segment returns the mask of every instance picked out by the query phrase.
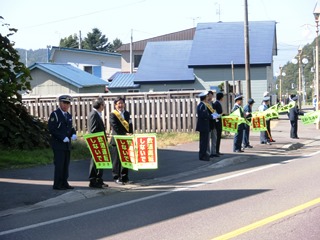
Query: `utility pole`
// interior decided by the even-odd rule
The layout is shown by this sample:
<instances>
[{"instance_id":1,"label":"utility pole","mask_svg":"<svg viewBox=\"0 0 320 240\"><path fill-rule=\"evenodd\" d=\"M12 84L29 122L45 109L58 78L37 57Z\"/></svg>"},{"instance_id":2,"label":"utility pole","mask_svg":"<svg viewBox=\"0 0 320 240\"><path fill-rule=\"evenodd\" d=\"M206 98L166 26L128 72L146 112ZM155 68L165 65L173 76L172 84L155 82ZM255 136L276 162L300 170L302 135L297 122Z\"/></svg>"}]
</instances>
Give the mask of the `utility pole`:
<instances>
[{"instance_id":1,"label":"utility pole","mask_svg":"<svg viewBox=\"0 0 320 240\"><path fill-rule=\"evenodd\" d=\"M250 59L249 40L249 32L248 13L248 7L247 0L244 0L245 10L245 15L244 30L244 34L245 52L245 70L246 88L246 100L248 101L251 97L251 89L250 70Z\"/></svg>"},{"instance_id":2,"label":"utility pole","mask_svg":"<svg viewBox=\"0 0 320 240\"><path fill-rule=\"evenodd\" d=\"M130 73L133 73L133 29L131 29L131 34L130 49Z\"/></svg>"},{"instance_id":3,"label":"utility pole","mask_svg":"<svg viewBox=\"0 0 320 240\"><path fill-rule=\"evenodd\" d=\"M81 30L79 30L79 49L81 49L82 41Z\"/></svg>"}]
</instances>

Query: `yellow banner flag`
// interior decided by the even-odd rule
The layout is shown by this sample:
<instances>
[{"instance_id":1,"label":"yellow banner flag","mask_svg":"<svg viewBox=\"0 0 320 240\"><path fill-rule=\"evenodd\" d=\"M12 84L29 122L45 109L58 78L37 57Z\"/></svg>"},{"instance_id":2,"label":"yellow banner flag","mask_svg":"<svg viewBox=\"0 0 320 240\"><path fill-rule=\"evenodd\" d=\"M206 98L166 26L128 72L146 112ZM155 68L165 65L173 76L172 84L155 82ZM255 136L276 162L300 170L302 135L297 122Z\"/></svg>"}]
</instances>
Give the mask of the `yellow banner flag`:
<instances>
[{"instance_id":1,"label":"yellow banner flag","mask_svg":"<svg viewBox=\"0 0 320 240\"><path fill-rule=\"evenodd\" d=\"M225 131L236 133L237 133L238 129L238 121L235 119L238 117L223 116L221 117L222 125L222 130Z\"/></svg>"},{"instance_id":2,"label":"yellow banner flag","mask_svg":"<svg viewBox=\"0 0 320 240\"><path fill-rule=\"evenodd\" d=\"M235 121L239 124L243 123L247 123L246 122L245 118L241 117L241 115L240 108L239 108L233 112L228 116L234 119L232 120ZM231 119L230 121L232 121Z\"/></svg>"},{"instance_id":3,"label":"yellow banner flag","mask_svg":"<svg viewBox=\"0 0 320 240\"><path fill-rule=\"evenodd\" d=\"M129 136L125 135L114 135L113 137L115 138L118 151L121 163L122 166L131 169L135 170L144 169L158 169L157 150L156 134L151 133L149 134L134 134Z\"/></svg>"},{"instance_id":4,"label":"yellow banner flag","mask_svg":"<svg viewBox=\"0 0 320 240\"><path fill-rule=\"evenodd\" d=\"M252 125L250 126L252 126L252 130L255 131L265 131L267 130L266 123L266 119L264 115L257 115L253 117L252 117L251 121Z\"/></svg>"},{"instance_id":5,"label":"yellow banner flag","mask_svg":"<svg viewBox=\"0 0 320 240\"><path fill-rule=\"evenodd\" d=\"M105 134L104 132L97 132L99 133L94 133L85 135L83 136L88 146L97 169L112 169L112 165L110 152L108 147L108 143L106 139Z\"/></svg>"},{"instance_id":6,"label":"yellow banner flag","mask_svg":"<svg viewBox=\"0 0 320 240\"><path fill-rule=\"evenodd\" d=\"M292 101L288 104L283 106L279 106L278 109L278 113L287 112L292 108L295 106L295 102L292 102Z\"/></svg>"},{"instance_id":7,"label":"yellow banner flag","mask_svg":"<svg viewBox=\"0 0 320 240\"><path fill-rule=\"evenodd\" d=\"M304 125L312 124L317 122L319 118L320 114L320 110L316 110L318 111L313 111L309 113L305 114L305 115L300 117L301 120Z\"/></svg>"}]
</instances>

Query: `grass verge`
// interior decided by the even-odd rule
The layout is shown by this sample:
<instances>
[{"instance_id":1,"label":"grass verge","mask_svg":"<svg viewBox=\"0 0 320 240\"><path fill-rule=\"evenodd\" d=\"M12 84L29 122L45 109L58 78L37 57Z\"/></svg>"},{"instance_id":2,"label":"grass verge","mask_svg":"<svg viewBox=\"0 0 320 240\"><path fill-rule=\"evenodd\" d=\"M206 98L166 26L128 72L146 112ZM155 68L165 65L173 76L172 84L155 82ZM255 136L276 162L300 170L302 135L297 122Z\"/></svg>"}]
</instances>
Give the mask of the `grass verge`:
<instances>
[{"instance_id":1,"label":"grass verge","mask_svg":"<svg viewBox=\"0 0 320 240\"><path fill-rule=\"evenodd\" d=\"M41 165L51 164L53 161L53 153L51 148L44 149L24 150L6 150L0 148L1 153L0 156L0 169L7 169L24 168ZM199 139L198 133L158 133L157 136L157 142L158 148L164 148L168 146L172 146L189 142L196 141ZM77 141L73 142L72 147L71 156L71 160L82 160L91 158L89 149L83 139L79 137Z\"/></svg>"}]
</instances>

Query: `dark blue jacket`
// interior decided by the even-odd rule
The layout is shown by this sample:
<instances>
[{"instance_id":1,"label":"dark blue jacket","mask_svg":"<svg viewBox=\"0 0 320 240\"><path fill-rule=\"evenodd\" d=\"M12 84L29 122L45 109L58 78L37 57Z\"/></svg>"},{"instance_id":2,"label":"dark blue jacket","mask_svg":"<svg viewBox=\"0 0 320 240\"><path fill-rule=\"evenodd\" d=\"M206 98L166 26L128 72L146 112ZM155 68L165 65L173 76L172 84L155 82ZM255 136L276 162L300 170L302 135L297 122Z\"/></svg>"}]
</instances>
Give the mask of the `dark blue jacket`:
<instances>
[{"instance_id":1,"label":"dark blue jacket","mask_svg":"<svg viewBox=\"0 0 320 240\"><path fill-rule=\"evenodd\" d=\"M197 107L197 114L198 118L196 127L196 131L202 132L203 131L210 131L209 120L210 122L212 118L208 111L207 107L206 107L205 103L201 102L200 102Z\"/></svg>"},{"instance_id":2,"label":"dark blue jacket","mask_svg":"<svg viewBox=\"0 0 320 240\"><path fill-rule=\"evenodd\" d=\"M52 112L49 119L48 124L49 131L51 135L50 143L53 149L60 150L70 150L71 148L71 136L76 133L75 129L73 127L72 122L72 118L71 114L67 113L67 121L65 118L60 108L58 108L58 109ZM62 141L66 138L64 137L69 137L69 142L66 143Z\"/></svg>"}]
</instances>

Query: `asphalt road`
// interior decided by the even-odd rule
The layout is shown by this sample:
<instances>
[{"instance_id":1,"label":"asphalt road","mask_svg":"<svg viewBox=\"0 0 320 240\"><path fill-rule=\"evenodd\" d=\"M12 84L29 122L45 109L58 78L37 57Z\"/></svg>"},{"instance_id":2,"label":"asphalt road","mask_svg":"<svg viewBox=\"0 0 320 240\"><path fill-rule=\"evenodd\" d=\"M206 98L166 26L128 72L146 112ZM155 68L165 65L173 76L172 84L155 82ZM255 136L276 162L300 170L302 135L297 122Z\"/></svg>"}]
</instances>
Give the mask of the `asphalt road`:
<instances>
[{"instance_id":1,"label":"asphalt road","mask_svg":"<svg viewBox=\"0 0 320 240\"><path fill-rule=\"evenodd\" d=\"M93 198L86 199L67 204L58 205L24 213L15 214L0 218L0 239L130 239L212 239L225 236L221 239L228 239L225 235L232 233L235 239L319 239L320 234L319 221L319 214L320 200L310 205L310 201L319 199L320 191L318 184L320 180L320 164L319 160L320 150L318 145L302 147L299 151L285 152L275 158L272 154L257 157L245 162L220 168L208 167L196 172L179 176L177 179L171 179L161 184L151 185ZM289 215L287 210L298 208ZM275 219L270 217L278 215Z\"/></svg>"},{"instance_id":2,"label":"asphalt road","mask_svg":"<svg viewBox=\"0 0 320 240\"><path fill-rule=\"evenodd\" d=\"M88 188L88 175L89 161L73 162L70 169L70 183L77 188L71 191L52 191L52 184L53 165L18 170L0 170L0 239L131 239L211 239L228 234L236 234L236 239L320 239L313 236L320 236L319 225L319 166L320 135L313 125L299 125L299 139L289 139L289 122L284 118L273 121L272 136L278 141L271 145L260 145L258 133L251 133L251 144L255 147L239 154L232 153L232 138L222 139L222 152L226 154L209 162L199 161L197 157L198 143L190 143L159 150L159 169L135 172L131 172L131 179L136 183L132 185L118 186L108 180L108 171L104 178L111 187L105 190L95 190ZM286 215L287 210L295 209L298 206L298 210ZM278 216L275 220L269 217Z\"/></svg>"}]
</instances>

